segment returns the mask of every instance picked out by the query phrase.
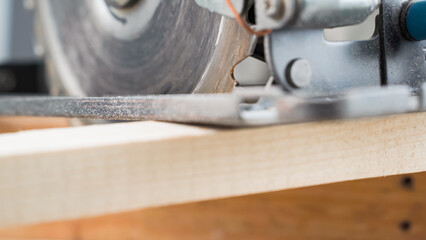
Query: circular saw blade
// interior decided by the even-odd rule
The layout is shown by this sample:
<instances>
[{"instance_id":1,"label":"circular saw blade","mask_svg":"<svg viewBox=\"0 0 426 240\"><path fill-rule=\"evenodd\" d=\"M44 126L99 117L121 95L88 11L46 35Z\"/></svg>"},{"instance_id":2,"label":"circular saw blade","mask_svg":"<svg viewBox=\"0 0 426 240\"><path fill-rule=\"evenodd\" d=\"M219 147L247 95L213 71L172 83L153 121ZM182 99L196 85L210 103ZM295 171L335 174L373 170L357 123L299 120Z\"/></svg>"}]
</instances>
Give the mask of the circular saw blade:
<instances>
[{"instance_id":1,"label":"circular saw blade","mask_svg":"<svg viewBox=\"0 0 426 240\"><path fill-rule=\"evenodd\" d=\"M130 9L119 10L109 7L104 0L39 0L37 4L38 19L42 41L45 49L49 76L53 81L52 85L60 86L66 94L86 96L161 94L218 93L230 91L234 84L230 74L233 66L251 53L255 40L240 28L234 21L209 12L197 6L193 0L166 1L154 0L141 0Z\"/></svg>"}]
</instances>

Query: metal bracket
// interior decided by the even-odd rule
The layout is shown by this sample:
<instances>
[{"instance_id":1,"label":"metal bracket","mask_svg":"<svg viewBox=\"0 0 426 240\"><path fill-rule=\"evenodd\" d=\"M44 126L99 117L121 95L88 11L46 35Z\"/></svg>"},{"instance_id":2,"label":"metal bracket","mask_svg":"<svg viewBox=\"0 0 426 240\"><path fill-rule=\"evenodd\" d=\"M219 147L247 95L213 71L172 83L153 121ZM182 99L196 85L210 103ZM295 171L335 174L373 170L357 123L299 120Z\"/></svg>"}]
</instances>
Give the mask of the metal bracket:
<instances>
[{"instance_id":1,"label":"metal bracket","mask_svg":"<svg viewBox=\"0 0 426 240\"><path fill-rule=\"evenodd\" d=\"M308 97L337 95L354 88L395 85L406 85L412 88L412 94L418 94L419 88L426 80L426 64L425 60L426 41L412 41L406 38L401 25L401 14L408 1L392 0L382 0L380 14L376 22L376 33L370 40L345 42L329 42L325 40L323 30L295 29L284 29L274 32L265 40L267 61L277 80L283 85L285 89L298 96ZM309 86L298 86L297 79L292 79L291 72L294 62L302 59L308 63L311 72Z\"/></svg>"}]
</instances>

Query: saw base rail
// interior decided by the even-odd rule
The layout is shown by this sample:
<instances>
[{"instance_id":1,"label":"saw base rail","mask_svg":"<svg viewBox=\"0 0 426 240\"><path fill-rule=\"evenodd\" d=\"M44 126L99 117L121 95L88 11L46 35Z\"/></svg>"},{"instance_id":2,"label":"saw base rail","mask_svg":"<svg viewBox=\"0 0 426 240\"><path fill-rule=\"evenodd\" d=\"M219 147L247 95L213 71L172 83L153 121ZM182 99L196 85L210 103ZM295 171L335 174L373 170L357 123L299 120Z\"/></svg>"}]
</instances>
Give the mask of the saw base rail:
<instances>
[{"instance_id":1,"label":"saw base rail","mask_svg":"<svg viewBox=\"0 0 426 240\"><path fill-rule=\"evenodd\" d=\"M192 95L170 95L119 97L88 97L84 98L74 97L0 97L0 115L15 116L44 116L78 118L117 120L153 120L226 126L241 127L271 125L337 119L344 119L379 116L424 111L426 93L419 96L411 96L410 88L399 86L400 87L358 89L337 97L319 98L300 98L288 95L283 95L278 91L262 92L243 94Z\"/></svg>"}]
</instances>

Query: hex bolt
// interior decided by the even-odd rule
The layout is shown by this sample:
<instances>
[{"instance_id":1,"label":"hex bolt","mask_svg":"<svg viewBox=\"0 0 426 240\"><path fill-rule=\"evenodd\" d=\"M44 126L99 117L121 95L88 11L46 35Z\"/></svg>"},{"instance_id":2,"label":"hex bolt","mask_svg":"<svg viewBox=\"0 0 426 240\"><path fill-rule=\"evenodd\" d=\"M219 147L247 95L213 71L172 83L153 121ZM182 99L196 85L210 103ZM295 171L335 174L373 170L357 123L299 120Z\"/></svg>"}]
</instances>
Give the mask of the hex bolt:
<instances>
[{"instance_id":1,"label":"hex bolt","mask_svg":"<svg viewBox=\"0 0 426 240\"><path fill-rule=\"evenodd\" d=\"M122 9L129 8L135 5L138 0L105 0L106 3L110 6L117 9Z\"/></svg>"},{"instance_id":2,"label":"hex bolt","mask_svg":"<svg viewBox=\"0 0 426 240\"><path fill-rule=\"evenodd\" d=\"M299 88L303 88L309 86L311 82L312 78L312 71L310 63L307 60L303 59L297 59L289 63L286 69L286 76L290 84L294 87Z\"/></svg>"}]
</instances>

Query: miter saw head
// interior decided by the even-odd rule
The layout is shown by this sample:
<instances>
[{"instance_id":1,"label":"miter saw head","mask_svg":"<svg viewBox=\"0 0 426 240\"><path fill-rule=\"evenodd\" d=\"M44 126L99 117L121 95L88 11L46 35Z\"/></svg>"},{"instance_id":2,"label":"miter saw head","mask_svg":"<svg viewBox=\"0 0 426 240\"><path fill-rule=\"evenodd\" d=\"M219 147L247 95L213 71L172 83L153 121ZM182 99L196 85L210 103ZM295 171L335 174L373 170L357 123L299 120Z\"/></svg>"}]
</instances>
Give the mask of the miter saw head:
<instances>
[{"instance_id":1,"label":"miter saw head","mask_svg":"<svg viewBox=\"0 0 426 240\"><path fill-rule=\"evenodd\" d=\"M201 8L192 0L166 1L148 0L37 0L36 5L40 40L45 49L51 88L54 93L64 93L68 95L89 96L122 95L209 93L221 93L231 91L235 83L231 75L232 67L252 53L255 39L243 30L232 20L210 12Z\"/></svg>"},{"instance_id":2,"label":"miter saw head","mask_svg":"<svg viewBox=\"0 0 426 240\"><path fill-rule=\"evenodd\" d=\"M0 99L0 115L17 115L58 116L114 120L154 120L234 126L253 126L347 118L354 118L426 111L426 0L191 0L38 0L37 5L41 38L46 49L47 63L53 91L63 90L66 94L92 96L113 95L106 97L8 97ZM186 94L191 93L223 93L231 90L234 84L231 76L235 65L254 50L266 60L271 76L266 86L224 94ZM375 30L370 39L333 42L324 39L324 29L358 24L378 9ZM254 10L253 26L246 19ZM256 36L264 37L255 47ZM135 95L122 97L116 95Z\"/></svg>"}]
</instances>

